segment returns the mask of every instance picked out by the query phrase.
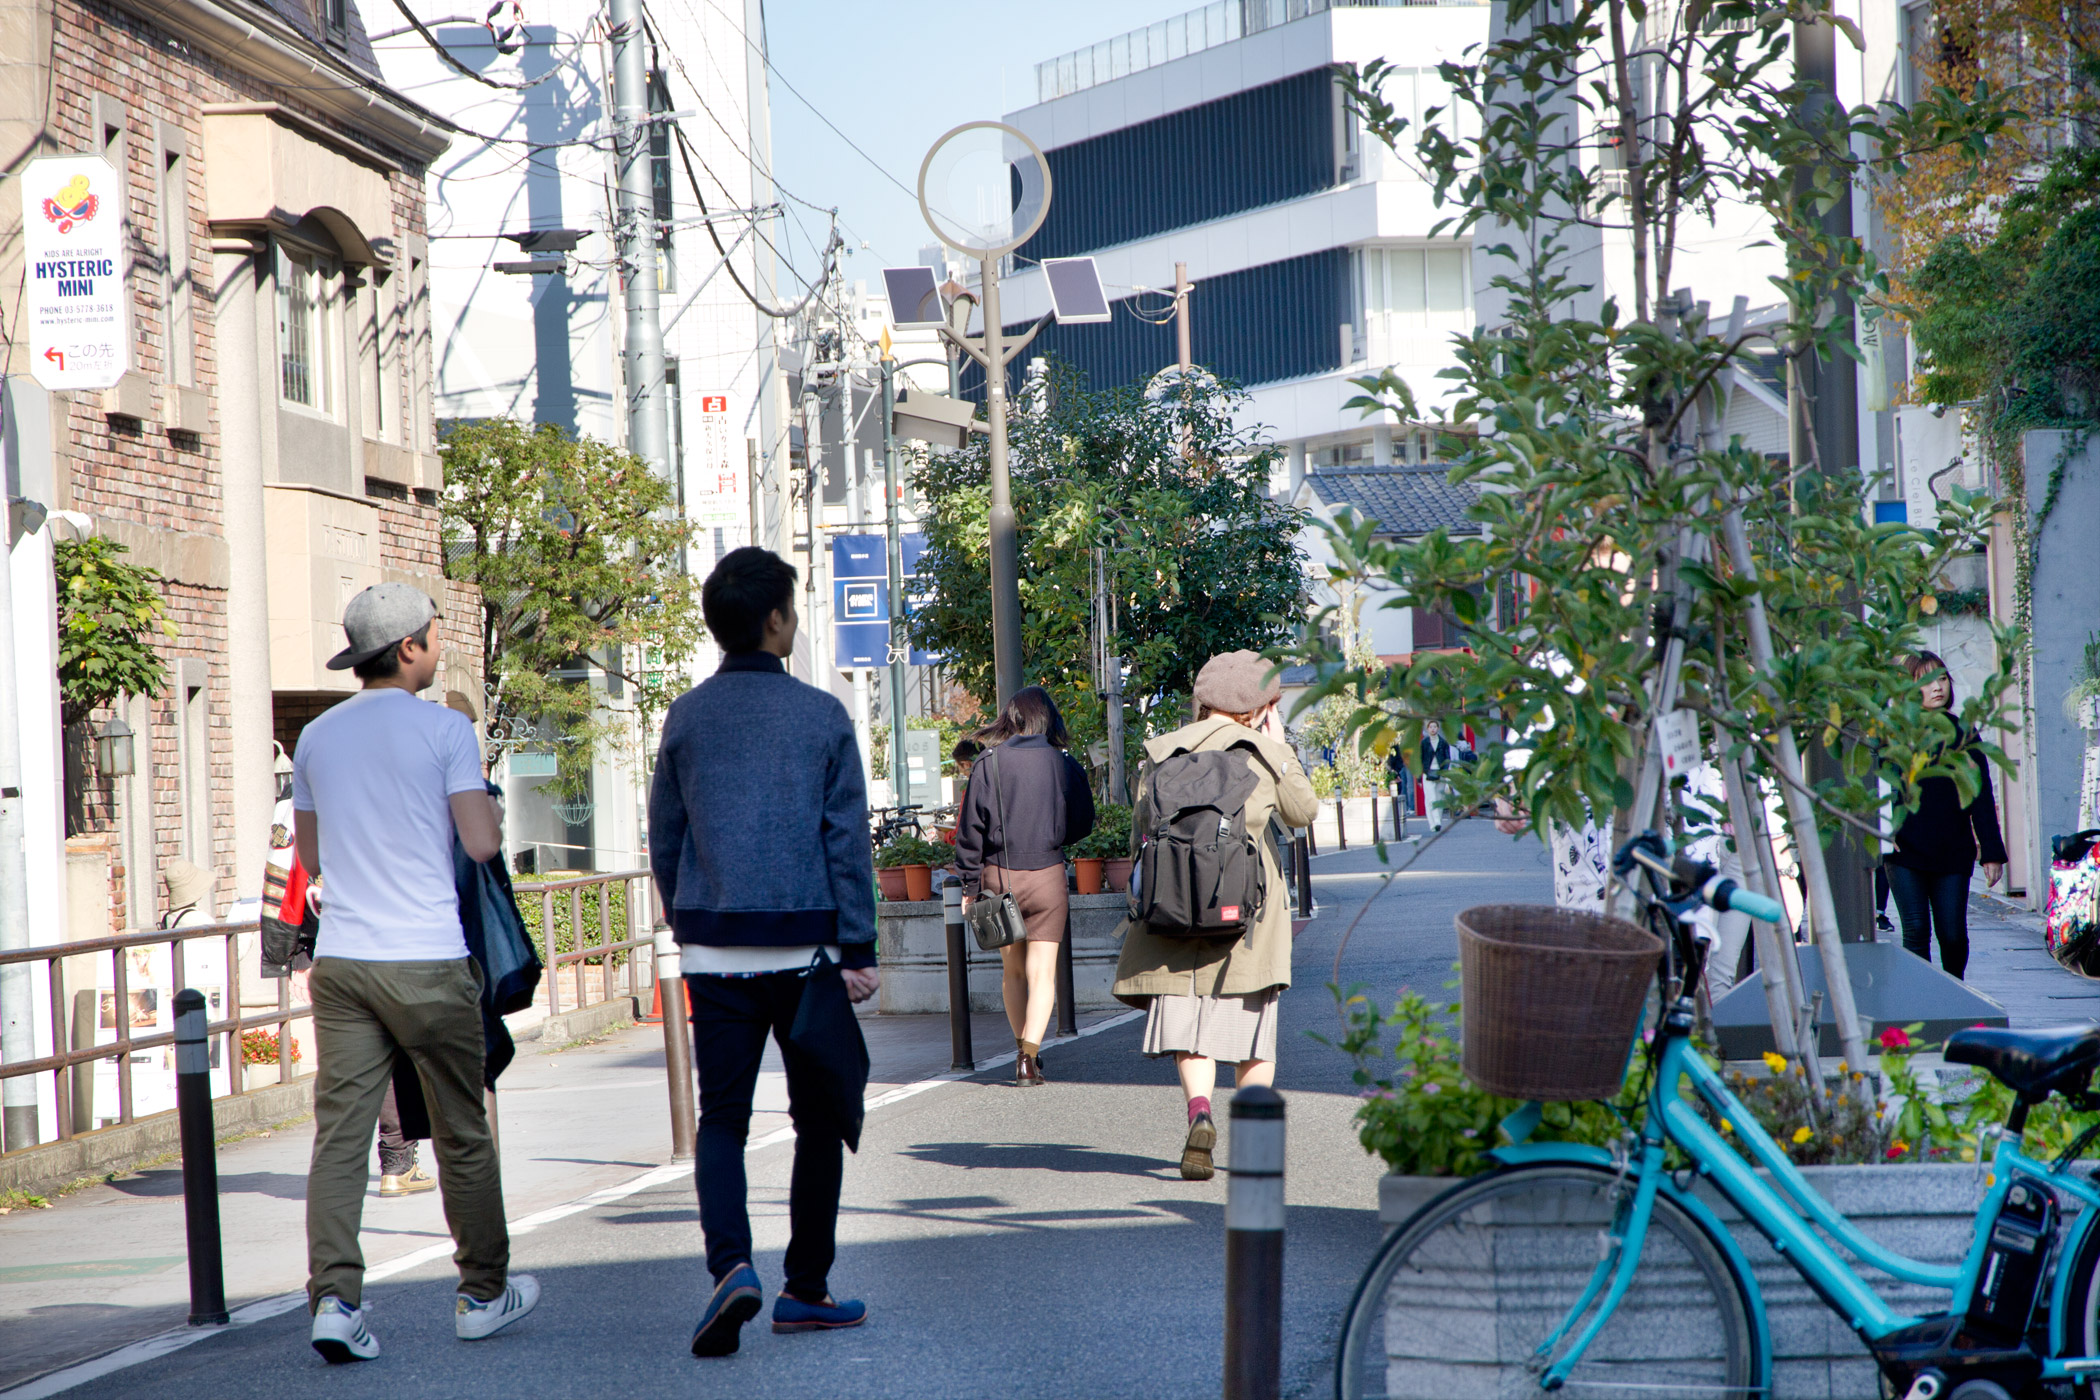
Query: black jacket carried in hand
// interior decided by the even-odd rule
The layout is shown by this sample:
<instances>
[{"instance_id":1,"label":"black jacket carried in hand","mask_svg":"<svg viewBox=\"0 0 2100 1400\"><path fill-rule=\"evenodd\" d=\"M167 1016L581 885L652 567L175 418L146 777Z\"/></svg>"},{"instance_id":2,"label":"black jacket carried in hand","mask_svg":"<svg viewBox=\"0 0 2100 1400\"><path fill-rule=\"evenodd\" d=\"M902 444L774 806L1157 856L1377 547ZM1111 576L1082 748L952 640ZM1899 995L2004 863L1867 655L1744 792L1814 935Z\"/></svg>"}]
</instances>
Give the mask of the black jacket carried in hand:
<instances>
[{"instance_id":1,"label":"black jacket carried in hand","mask_svg":"<svg viewBox=\"0 0 2100 1400\"><path fill-rule=\"evenodd\" d=\"M1075 760L1040 736L1019 736L982 755L976 762L958 814L955 836L956 869L969 896L979 894L982 868L989 863L1010 871L1040 870L1064 864L1063 847L1092 832L1096 812L1085 772Z\"/></svg>"},{"instance_id":2,"label":"black jacket carried in hand","mask_svg":"<svg viewBox=\"0 0 2100 1400\"><path fill-rule=\"evenodd\" d=\"M1977 863L2002 864L2008 860L1997 817L1988 761L1980 750L1970 750L1981 780L1977 796L1967 807L1962 806L1956 782L1946 777L1927 777L1920 785L1920 804L1897 831L1895 849L1884 857L1885 863L1901 866L1923 874L1953 874L1966 872Z\"/></svg>"}]
</instances>

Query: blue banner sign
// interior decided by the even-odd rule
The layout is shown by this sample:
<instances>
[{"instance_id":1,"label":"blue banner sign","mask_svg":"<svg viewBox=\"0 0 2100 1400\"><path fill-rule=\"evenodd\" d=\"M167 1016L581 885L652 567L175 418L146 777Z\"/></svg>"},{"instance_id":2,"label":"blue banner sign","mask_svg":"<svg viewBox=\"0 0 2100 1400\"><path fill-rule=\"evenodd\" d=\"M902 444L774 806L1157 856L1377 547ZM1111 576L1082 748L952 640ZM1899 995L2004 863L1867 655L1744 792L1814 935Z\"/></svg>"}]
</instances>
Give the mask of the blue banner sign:
<instances>
[{"instance_id":1,"label":"blue banner sign","mask_svg":"<svg viewBox=\"0 0 2100 1400\"><path fill-rule=\"evenodd\" d=\"M889 665L888 577L889 573L885 536L878 534L835 535L832 540L833 614L836 666L844 671ZM900 573L904 583L904 604L907 617L926 596L913 582L926 547L924 533L914 532L900 535ZM938 664L942 656L913 647L908 662L917 667Z\"/></svg>"}]
</instances>

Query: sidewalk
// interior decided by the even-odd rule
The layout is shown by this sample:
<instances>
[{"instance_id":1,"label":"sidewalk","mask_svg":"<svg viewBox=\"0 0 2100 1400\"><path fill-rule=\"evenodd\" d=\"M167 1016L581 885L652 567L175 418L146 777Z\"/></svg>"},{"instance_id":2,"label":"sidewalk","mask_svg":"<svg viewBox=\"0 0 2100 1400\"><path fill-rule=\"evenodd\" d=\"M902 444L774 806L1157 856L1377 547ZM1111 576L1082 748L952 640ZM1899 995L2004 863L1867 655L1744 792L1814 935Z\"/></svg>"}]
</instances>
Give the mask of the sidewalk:
<instances>
[{"instance_id":1,"label":"sidewalk","mask_svg":"<svg viewBox=\"0 0 2100 1400\"><path fill-rule=\"evenodd\" d=\"M189 1298L179 1162L175 1161L57 1199L49 1210L18 1210L0 1218L0 1389L185 1323ZM661 1026L638 1026L570 1047L525 1041L498 1089L507 1214L515 1220L631 1180L669 1158L669 1115ZM304 1181L311 1148L310 1118L221 1148L219 1156L223 1250L230 1308L304 1287ZM862 1020L872 1059L870 1099L948 1072L951 1060L947 1017L869 1017ZM368 1266L384 1265L437 1243L450 1250L438 1192L387 1201L377 1197L376 1154L361 1239ZM751 1131L754 1143L787 1130L785 1087L776 1048L769 1046ZM1012 1047L1003 1015L973 1016L974 1050L982 1064ZM667 1189L694 1212L688 1165ZM439 1172L426 1143L421 1154L426 1171ZM1082 1028L1105 1018L1081 1017Z\"/></svg>"}]
</instances>

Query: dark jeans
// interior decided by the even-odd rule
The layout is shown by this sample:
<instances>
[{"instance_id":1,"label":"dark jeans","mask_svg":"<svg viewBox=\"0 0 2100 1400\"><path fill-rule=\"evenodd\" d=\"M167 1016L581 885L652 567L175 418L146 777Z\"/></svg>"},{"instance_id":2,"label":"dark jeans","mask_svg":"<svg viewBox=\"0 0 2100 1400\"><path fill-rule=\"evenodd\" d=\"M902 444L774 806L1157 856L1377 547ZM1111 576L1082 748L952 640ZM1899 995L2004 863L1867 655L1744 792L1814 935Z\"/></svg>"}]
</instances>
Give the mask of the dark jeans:
<instances>
[{"instance_id":1,"label":"dark jeans","mask_svg":"<svg viewBox=\"0 0 2100 1400\"><path fill-rule=\"evenodd\" d=\"M700 1091L696 1176L709 1273L718 1281L752 1258L744 1155L755 1088L768 1033L780 1044L786 1074L790 1118L797 1133L790 1188L790 1241L785 1254L785 1292L809 1302L828 1297L828 1272L835 1255L836 1222L843 1175L843 1137L812 1078L813 1062L788 1041L804 983L795 971L744 977L697 975L687 978L693 1009L694 1056Z\"/></svg>"},{"instance_id":2,"label":"dark jeans","mask_svg":"<svg viewBox=\"0 0 2100 1400\"><path fill-rule=\"evenodd\" d=\"M1971 869L1946 874L1918 872L1892 863L1886 867L1892 899L1897 908L1905 949L1929 961L1933 936L1938 938L1943 969L1958 979L1964 975L1969 953L1966 914Z\"/></svg>"}]
</instances>

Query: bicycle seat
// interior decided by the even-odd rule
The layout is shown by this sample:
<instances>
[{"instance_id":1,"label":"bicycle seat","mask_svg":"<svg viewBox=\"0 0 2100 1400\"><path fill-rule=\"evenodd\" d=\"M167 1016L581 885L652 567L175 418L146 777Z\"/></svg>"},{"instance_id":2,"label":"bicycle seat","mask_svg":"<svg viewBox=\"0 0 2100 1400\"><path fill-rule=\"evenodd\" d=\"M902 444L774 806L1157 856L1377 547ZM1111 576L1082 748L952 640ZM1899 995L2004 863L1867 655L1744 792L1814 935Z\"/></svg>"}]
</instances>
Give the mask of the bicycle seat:
<instances>
[{"instance_id":1,"label":"bicycle seat","mask_svg":"<svg viewBox=\"0 0 2100 1400\"><path fill-rule=\"evenodd\" d=\"M2096 1068L2100 1068L2100 1026L2076 1026L2048 1029L1972 1028L1955 1031L1947 1040L1943 1056L1948 1063L1974 1065L1990 1073L2026 1101L2039 1102L2053 1093L2083 1092Z\"/></svg>"}]
</instances>

